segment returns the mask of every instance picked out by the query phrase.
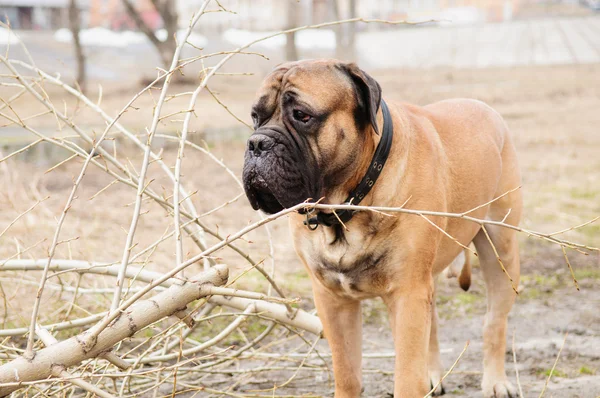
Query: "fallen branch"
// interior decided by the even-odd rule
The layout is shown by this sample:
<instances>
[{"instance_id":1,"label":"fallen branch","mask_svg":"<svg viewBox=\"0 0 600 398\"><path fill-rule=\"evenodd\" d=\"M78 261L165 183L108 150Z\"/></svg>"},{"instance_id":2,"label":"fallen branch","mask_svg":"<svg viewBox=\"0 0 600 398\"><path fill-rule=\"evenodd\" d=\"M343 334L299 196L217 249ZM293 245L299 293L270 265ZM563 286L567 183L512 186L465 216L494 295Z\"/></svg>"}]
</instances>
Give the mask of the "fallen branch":
<instances>
[{"instance_id":1,"label":"fallen branch","mask_svg":"<svg viewBox=\"0 0 600 398\"><path fill-rule=\"evenodd\" d=\"M78 364L84 360L94 358L107 351L111 350L114 345L149 325L179 311L191 302L207 295L211 286L221 286L227 282L228 270L225 265L218 265L198 275L193 282L189 281L181 285L175 285L149 299L139 301L130 307L128 311L122 312L118 318L98 334L96 341L92 348L88 350L82 341L87 338L88 331L35 352L33 358L29 359L22 357L0 366L0 397L4 397L19 388L19 383L45 379L54 375L53 368L58 363L66 368ZM7 386L1 386L5 383L14 383Z\"/></svg>"},{"instance_id":2,"label":"fallen branch","mask_svg":"<svg viewBox=\"0 0 600 398\"><path fill-rule=\"evenodd\" d=\"M301 309L295 309L291 312L284 306L276 302L282 299L253 292L246 292L241 290L210 287L208 294L213 295L208 299L211 303L243 311L252 305L255 313L260 313L262 317L269 319L319 335L322 331L322 326L320 321L316 316L312 315ZM118 264L94 263L77 260L67 260L53 259L49 267L49 271L85 273L112 276L117 276L119 271ZM0 263L0 271L40 271L44 269L46 260L8 260ZM127 268L126 277L148 284L163 278L164 274L131 266ZM48 330L64 330L72 327L83 326L96 321L105 314L97 314L89 317L45 326ZM28 332L26 328L0 330L0 336L13 336L22 335ZM172 277L161 282L161 286L168 287L182 283L183 279Z\"/></svg>"},{"instance_id":3,"label":"fallen branch","mask_svg":"<svg viewBox=\"0 0 600 398\"><path fill-rule=\"evenodd\" d=\"M106 392L80 378L73 378L71 374L67 372L64 366L56 364L52 366L52 375L58 378L68 378L69 382L80 387L93 394L102 398L115 398L113 395ZM36 330L36 334L44 344L48 347L57 343L58 341L46 330L37 325Z\"/></svg>"}]
</instances>

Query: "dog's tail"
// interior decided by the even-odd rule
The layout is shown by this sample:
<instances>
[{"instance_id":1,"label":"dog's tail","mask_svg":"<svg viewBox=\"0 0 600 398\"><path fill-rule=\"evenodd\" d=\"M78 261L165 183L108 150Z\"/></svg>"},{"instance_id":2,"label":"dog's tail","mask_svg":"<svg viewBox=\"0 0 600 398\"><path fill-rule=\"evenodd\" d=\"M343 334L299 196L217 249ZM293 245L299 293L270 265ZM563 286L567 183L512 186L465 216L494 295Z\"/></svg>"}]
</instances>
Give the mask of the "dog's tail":
<instances>
[{"instance_id":1,"label":"dog's tail","mask_svg":"<svg viewBox=\"0 0 600 398\"><path fill-rule=\"evenodd\" d=\"M469 253L467 249L464 249L452 262L446 270L446 276L449 278L456 277L458 276L459 285L464 291L468 291L470 287L471 283L471 265Z\"/></svg>"},{"instance_id":2,"label":"dog's tail","mask_svg":"<svg viewBox=\"0 0 600 398\"><path fill-rule=\"evenodd\" d=\"M469 290L471 283L471 263L469 253L466 248L464 250L464 256L465 258L463 266L458 279L460 287L465 291Z\"/></svg>"}]
</instances>

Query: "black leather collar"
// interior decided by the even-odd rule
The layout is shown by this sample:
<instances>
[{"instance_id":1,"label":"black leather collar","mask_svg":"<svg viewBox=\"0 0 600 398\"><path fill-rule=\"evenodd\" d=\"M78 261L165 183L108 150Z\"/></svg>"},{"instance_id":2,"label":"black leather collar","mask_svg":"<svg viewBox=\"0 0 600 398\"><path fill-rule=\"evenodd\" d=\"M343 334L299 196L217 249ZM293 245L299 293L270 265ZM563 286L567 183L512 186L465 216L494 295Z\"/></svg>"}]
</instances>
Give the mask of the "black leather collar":
<instances>
[{"instance_id":1,"label":"black leather collar","mask_svg":"<svg viewBox=\"0 0 600 398\"><path fill-rule=\"evenodd\" d=\"M347 204L358 205L373 187L382 171L387 159L391 148L393 135L393 124L389 110L385 101L381 98L381 106L383 117L383 132L368 170L358 185L349 195L345 202ZM331 226L348 222L353 216L356 211L343 209L330 213L317 212L316 216L308 217L304 223L309 229L314 230L320 225Z\"/></svg>"}]
</instances>

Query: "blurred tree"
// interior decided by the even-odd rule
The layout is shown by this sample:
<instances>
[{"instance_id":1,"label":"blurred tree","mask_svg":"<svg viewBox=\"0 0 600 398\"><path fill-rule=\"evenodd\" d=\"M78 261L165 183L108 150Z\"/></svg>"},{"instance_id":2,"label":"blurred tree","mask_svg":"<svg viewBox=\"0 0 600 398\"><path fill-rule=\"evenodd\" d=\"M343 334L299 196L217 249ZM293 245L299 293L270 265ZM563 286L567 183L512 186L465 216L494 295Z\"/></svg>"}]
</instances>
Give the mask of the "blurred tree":
<instances>
[{"instance_id":1,"label":"blurred tree","mask_svg":"<svg viewBox=\"0 0 600 398\"><path fill-rule=\"evenodd\" d=\"M166 31L166 37L163 42L143 19L141 15L136 9L131 0L121 0L124 6L126 11L130 17L135 23L139 30L145 34L158 51L163 65L165 69L169 68L177 45L176 41L176 37L178 26L178 17L175 0L151 0L154 7L162 18L163 26Z\"/></svg>"},{"instance_id":2,"label":"blurred tree","mask_svg":"<svg viewBox=\"0 0 600 398\"><path fill-rule=\"evenodd\" d=\"M356 32L357 23L352 23L348 25L348 34L347 47L351 53L353 59L354 57ZM359 0L349 0L349 18L356 18L357 14L356 15L357 1Z\"/></svg>"},{"instance_id":3,"label":"blurred tree","mask_svg":"<svg viewBox=\"0 0 600 398\"><path fill-rule=\"evenodd\" d=\"M68 14L69 24L72 35L74 45L75 55L77 66L76 80L81 91L85 93L86 89L86 59L80 41L80 27L81 29L80 13L75 0L69 0Z\"/></svg>"},{"instance_id":4,"label":"blurred tree","mask_svg":"<svg viewBox=\"0 0 600 398\"><path fill-rule=\"evenodd\" d=\"M298 0L288 0L287 5L287 20L286 29L290 29L298 27L300 19L300 12L301 8ZM295 37L296 39L295 33L290 33L286 35L286 61L294 61L299 59Z\"/></svg>"},{"instance_id":5,"label":"blurred tree","mask_svg":"<svg viewBox=\"0 0 600 398\"><path fill-rule=\"evenodd\" d=\"M356 23L348 23L350 24L336 25L334 30L336 37L336 58L353 61L355 60L355 49L356 27ZM357 0L348 0L346 4L347 5L348 15L344 17L341 16L338 0L332 0L331 4L332 6L333 19L336 20L356 18L356 12Z\"/></svg>"}]
</instances>

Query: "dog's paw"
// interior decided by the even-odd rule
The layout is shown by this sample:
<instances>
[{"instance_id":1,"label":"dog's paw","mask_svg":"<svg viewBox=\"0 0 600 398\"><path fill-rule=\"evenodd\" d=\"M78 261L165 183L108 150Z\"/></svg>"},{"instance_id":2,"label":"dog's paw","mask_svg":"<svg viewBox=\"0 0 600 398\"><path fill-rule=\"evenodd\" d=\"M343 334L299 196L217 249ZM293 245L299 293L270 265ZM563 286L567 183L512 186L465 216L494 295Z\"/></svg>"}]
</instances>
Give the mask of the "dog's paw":
<instances>
[{"instance_id":1,"label":"dog's paw","mask_svg":"<svg viewBox=\"0 0 600 398\"><path fill-rule=\"evenodd\" d=\"M435 386L435 390L433 390L432 396L440 396L446 393L445 392L443 385L440 381L442 378L443 372L441 371L429 371L429 374L430 386L432 390Z\"/></svg>"},{"instance_id":2,"label":"dog's paw","mask_svg":"<svg viewBox=\"0 0 600 398\"><path fill-rule=\"evenodd\" d=\"M485 398L518 398L519 396L516 388L508 381L501 381L492 385L484 386L483 390Z\"/></svg>"}]
</instances>

